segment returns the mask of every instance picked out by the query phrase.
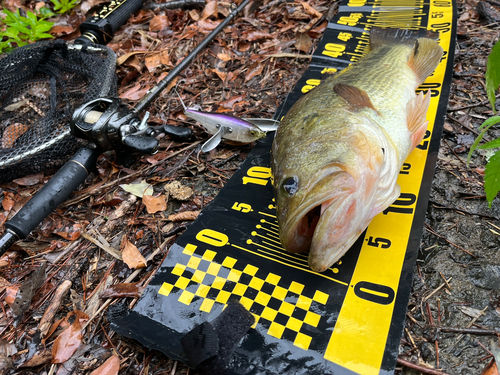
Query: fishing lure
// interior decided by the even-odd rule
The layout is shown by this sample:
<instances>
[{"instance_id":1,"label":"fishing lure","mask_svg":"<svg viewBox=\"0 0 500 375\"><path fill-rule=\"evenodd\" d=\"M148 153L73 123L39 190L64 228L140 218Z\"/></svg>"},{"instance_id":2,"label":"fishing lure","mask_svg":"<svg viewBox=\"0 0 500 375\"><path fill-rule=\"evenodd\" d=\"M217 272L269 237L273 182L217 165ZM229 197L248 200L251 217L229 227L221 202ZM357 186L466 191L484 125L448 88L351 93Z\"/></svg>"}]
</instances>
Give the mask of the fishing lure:
<instances>
[{"instance_id":1,"label":"fishing lure","mask_svg":"<svg viewBox=\"0 0 500 375\"><path fill-rule=\"evenodd\" d=\"M212 137L203 144L201 148L201 152L207 152L218 146L222 140L229 143L242 144L247 144L255 141L265 136L268 131L275 131L278 127L279 121L268 119L243 119L231 115L219 113L213 113L201 111L198 107L186 107L178 93L177 93L184 109L184 114L200 123Z\"/></svg>"}]
</instances>

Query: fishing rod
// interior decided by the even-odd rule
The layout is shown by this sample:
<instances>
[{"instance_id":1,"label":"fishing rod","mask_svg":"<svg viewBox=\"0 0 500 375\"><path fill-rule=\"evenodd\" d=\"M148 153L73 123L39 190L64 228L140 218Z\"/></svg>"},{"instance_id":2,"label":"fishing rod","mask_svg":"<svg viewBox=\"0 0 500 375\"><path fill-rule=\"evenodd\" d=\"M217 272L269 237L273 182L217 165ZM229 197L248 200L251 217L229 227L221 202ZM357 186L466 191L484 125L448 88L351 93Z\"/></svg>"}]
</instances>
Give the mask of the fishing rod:
<instances>
[{"instance_id":1,"label":"fishing rod","mask_svg":"<svg viewBox=\"0 0 500 375\"><path fill-rule=\"evenodd\" d=\"M14 217L5 223L5 231L0 238L0 257L17 241L26 238L35 227L64 201L86 178L95 165L98 157L103 151L127 148L146 153L156 153L158 146L158 141L152 137L154 131L146 124L150 113L146 112L141 120L138 114L151 104L176 76L180 74L197 56L248 4L251 0L245 0L238 6L232 5L231 13L190 53L161 81L145 95L142 99L134 108L130 108L118 98L99 98L88 103L82 105L74 111L70 125L71 133L76 136L91 141L88 145L80 149L17 213ZM98 38L95 34L95 29L91 26L87 31L93 36L89 38ZM102 37L106 39L114 27L105 30Z\"/></svg>"}]
</instances>

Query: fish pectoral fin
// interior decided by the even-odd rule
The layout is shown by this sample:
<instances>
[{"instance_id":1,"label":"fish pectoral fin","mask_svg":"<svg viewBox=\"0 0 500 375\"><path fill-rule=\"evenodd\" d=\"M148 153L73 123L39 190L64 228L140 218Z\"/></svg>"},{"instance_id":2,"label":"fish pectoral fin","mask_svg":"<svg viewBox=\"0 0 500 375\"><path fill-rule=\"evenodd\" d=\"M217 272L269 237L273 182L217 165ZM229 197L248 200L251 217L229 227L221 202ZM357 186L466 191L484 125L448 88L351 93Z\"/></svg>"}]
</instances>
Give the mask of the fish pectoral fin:
<instances>
[{"instance_id":1,"label":"fish pectoral fin","mask_svg":"<svg viewBox=\"0 0 500 375\"><path fill-rule=\"evenodd\" d=\"M334 85L333 90L336 94L343 98L353 109L357 111L361 110L365 108L370 108L378 113L366 91L351 85L340 83Z\"/></svg>"},{"instance_id":2,"label":"fish pectoral fin","mask_svg":"<svg viewBox=\"0 0 500 375\"><path fill-rule=\"evenodd\" d=\"M419 84L421 84L434 70L438 65L443 55L443 49L436 41L428 38L418 38L416 41L413 49L408 58L408 64L416 74Z\"/></svg>"},{"instance_id":3,"label":"fish pectoral fin","mask_svg":"<svg viewBox=\"0 0 500 375\"><path fill-rule=\"evenodd\" d=\"M421 91L418 95L408 102L406 107L407 113L407 123L408 129L411 134L412 150L421 142L425 134L427 128L428 122L426 119L426 115L430 102L431 96L429 91L425 96Z\"/></svg>"}]
</instances>

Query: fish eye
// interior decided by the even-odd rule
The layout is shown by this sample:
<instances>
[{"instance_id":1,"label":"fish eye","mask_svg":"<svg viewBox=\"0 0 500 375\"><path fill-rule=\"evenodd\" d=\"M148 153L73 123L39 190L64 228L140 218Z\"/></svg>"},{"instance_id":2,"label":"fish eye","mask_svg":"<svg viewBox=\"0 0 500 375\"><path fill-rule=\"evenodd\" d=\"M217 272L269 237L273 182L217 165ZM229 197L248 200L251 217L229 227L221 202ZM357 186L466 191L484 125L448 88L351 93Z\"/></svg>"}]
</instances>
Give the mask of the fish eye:
<instances>
[{"instance_id":1,"label":"fish eye","mask_svg":"<svg viewBox=\"0 0 500 375\"><path fill-rule=\"evenodd\" d=\"M299 182L297 176L292 176L294 177L289 177L284 180L281 185L281 188L284 193L291 197L295 195L298 190L299 186Z\"/></svg>"}]
</instances>

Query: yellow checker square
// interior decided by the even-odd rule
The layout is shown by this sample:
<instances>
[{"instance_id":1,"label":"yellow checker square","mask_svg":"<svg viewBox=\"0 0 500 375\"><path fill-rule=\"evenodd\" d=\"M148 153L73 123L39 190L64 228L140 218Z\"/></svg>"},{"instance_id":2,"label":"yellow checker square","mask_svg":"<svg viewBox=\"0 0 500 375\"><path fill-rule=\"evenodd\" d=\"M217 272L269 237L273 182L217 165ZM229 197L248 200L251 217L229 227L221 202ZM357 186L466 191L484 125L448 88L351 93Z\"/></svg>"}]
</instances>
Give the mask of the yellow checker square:
<instances>
[{"instance_id":1,"label":"yellow checker square","mask_svg":"<svg viewBox=\"0 0 500 375\"><path fill-rule=\"evenodd\" d=\"M315 327L317 327L318 324L320 320L321 316L315 313L308 311L304 319L304 322Z\"/></svg>"},{"instance_id":2,"label":"yellow checker square","mask_svg":"<svg viewBox=\"0 0 500 375\"><path fill-rule=\"evenodd\" d=\"M187 305L189 305L194 297L196 295L188 291L184 290L178 300L178 301Z\"/></svg>"},{"instance_id":3,"label":"yellow checker square","mask_svg":"<svg viewBox=\"0 0 500 375\"><path fill-rule=\"evenodd\" d=\"M187 267L194 268L192 269L197 269L201 261L201 258L194 256L192 256L189 261L187 265Z\"/></svg>"},{"instance_id":4,"label":"yellow checker square","mask_svg":"<svg viewBox=\"0 0 500 375\"><path fill-rule=\"evenodd\" d=\"M291 316L295 308L295 306L287 302L283 301L278 311L288 316Z\"/></svg>"},{"instance_id":5,"label":"yellow checker square","mask_svg":"<svg viewBox=\"0 0 500 375\"><path fill-rule=\"evenodd\" d=\"M201 283L203 280L206 274L206 273L200 270L196 270L192 277L192 281L199 283Z\"/></svg>"},{"instance_id":6,"label":"yellow checker square","mask_svg":"<svg viewBox=\"0 0 500 375\"><path fill-rule=\"evenodd\" d=\"M250 310L251 306L253 305L254 301L248 298L243 296L240 300L239 302L248 310Z\"/></svg>"},{"instance_id":7,"label":"yellow checker square","mask_svg":"<svg viewBox=\"0 0 500 375\"><path fill-rule=\"evenodd\" d=\"M215 300L220 303L225 304L226 304L228 300L231 295L232 294L226 291L221 290Z\"/></svg>"},{"instance_id":8,"label":"yellow checker square","mask_svg":"<svg viewBox=\"0 0 500 375\"><path fill-rule=\"evenodd\" d=\"M303 295L300 295L298 298L296 305L296 306L305 310L309 310L310 307L312 302L312 299Z\"/></svg>"},{"instance_id":9,"label":"yellow checker square","mask_svg":"<svg viewBox=\"0 0 500 375\"><path fill-rule=\"evenodd\" d=\"M325 293L318 290L315 293L315 294L312 299L320 303L325 304L327 303L329 296L329 295Z\"/></svg>"},{"instance_id":10,"label":"yellow checker square","mask_svg":"<svg viewBox=\"0 0 500 375\"><path fill-rule=\"evenodd\" d=\"M281 277L275 274L271 273L269 273L265 281L271 284L276 285L277 285Z\"/></svg>"},{"instance_id":11,"label":"yellow checker square","mask_svg":"<svg viewBox=\"0 0 500 375\"><path fill-rule=\"evenodd\" d=\"M222 289L226 281L227 280L221 277L217 276L213 282L212 285L212 287L218 289Z\"/></svg>"},{"instance_id":12,"label":"yellow checker square","mask_svg":"<svg viewBox=\"0 0 500 375\"><path fill-rule=\"evenodd\" d=\"M197 247L197 246L191 244L187 244L183 251L183 253L189 255L193 255Z\"/></svg>"},{"instance_id":13,"label":"yellow checker square","mask_svg":"<svg viewBox=\"0 0 500 375\"><path fill-rule=\"evenodd\" d=\"M168 296L172 290L174 286L174 285L167 283L164 282L160 288L158 292L158 293L163 295Z\"/></svg>"},{"instance_id":14,"label":"yellow checker square","mask_svg":"<svg viewBox=\"0 0 500 375\"><path fill-rule=\"evenodd\" d=\"M293 317L290 317L287 323L286 322L286 327L296 332L299 332L303 324L303 321L300 320Z\"/></svg>"},{"instance_id":15,"label":"yellow checker square","mask_svg":"<svg viewBox=\"0 0 500 375\"><path fill-rule=\"evenodd\" d=\"M253 266L254 265L247 264L247 265L243 271L245 273L253 276L257 273L258 269L257 267Z\"/></svg>"},{"instance_id":16,"label":"yellow checker square","mask_svg":"<svg viewBox=\"0 0 500 375\"><path fill-rule=\"evenodd\" d=\"M250 283L249 282L249 286L255 289L260 290L264 284L264 280L261 279L257 277L253 277Z\"/></svg>"},{"instance_id":17,"label":"yellow checker square","mask_svg":"<svg viewBox=\"0 0 500 375\"><path fill-rule=\"evenodd\" d=\"M255 301L258 303L265 306L269 303L271 296L268 294L261 291L260 290L255 299Z\"/></svg>"},{"instance_id":18,"label":"yellow checker square","mask_svg":"<svg viewBox=\"0 0 500 375\"><path fill-rule=\"evenodd\" d=\"M223 266L228 268L232 268L235 264L237 261L237 260L231 257L226 257L222 263Z\"/></svg>"},{"instance_id":19,"label":"yellow checker square","mask_svg":"<svg viewBox=\"0 0 500 375\"><path fill-rule=\"evenodd\" d=\"M275 318L278 312L278 311L273 309L266 306L260 316L270 321L274 321Z\"/></svg>"},{"instance_id":20,"label":"yellow checker square","mask_svg":"<svg viewBox=\"0 0 500 375\"><path fill-rule=\"evenodd\" d=\"M211 310L215 302L214 300L208 299L204 299L204 300L201 305L199 309L202 311L209 313Z\"/></svg>"},{"instance_id":21,"label":"yellow checker square","mask_svg":"<svg viewBox=\"0 0 500 375\"><path fill-rule=\"evenodd\" d=\"M253 326L252 324L251 328L255 329L260 318L260 316L253 313L251 313L254 317L255 320Z\"/></svg>"},{"instance_id":22,"label":"yellow checker square","mask_svg":"<svg viewBox=\"0 0 500 375\"><path fill-rule=\"evenodd\" d=\"M284 300L287 294L288 290L279 286L276 286L272 294L272 296L280 300Z\"/></svg>"},{"instance_id":23,"label":"yellow checker square","mask_svg":"<svg viewBox=\"0 0 500 375\"><path fill-rule=\"evenodd\" d=\"M305 350L307 350L309 347L312 339L311 337L299 332L296 337L294 341L294 345Z\"/></svg>"},{"instance_id":24,"label":"yellow checker square","mask_svg":"<svg viewBox=\"0 0 500 375\"><path fill-rule=\"evenodd\" d=\"M268 331L268 334L272 336L280 339L282 336L285 328L286 327L276 322L272 322Z\"/></svg>"},{"instance_id":25,"label":"yellow checker square","mask_svg":"<svg viewBox=\"0 0 500 375\"><path fill-rule=\"evenodd\" d=\"M172 274L179 276L183 276L182 275L186 267L185 265L177 263L173 270L172 269Z\"/></svg>"},{"instance_id":26,"label":"yellow checker square","mask_svg":"<svg viewBox=\"0 0 500 375\"><path fill-rule=\"evenodd\" d=\"M211 250L206 250L202 257L205 260L211 261L213 260L217 253Z\"/></svg>"},{"instance_id":27,"label":"yellow checker square","mask_svg":"<svg viewBox=\"0 0 500 375\"><path fill-rule=\"evenodd\" d=\"M207 295L211 288L212 287L210 287L206 285L200 284L198 287L197 291L194 293L198 296L205 298Z\"/></svg>"},{"instance_id":28,"label":"yellow checker square","mask_svg":"<svg viewBox=\"0 0 500 375\"><path fill-rule=\"evenodd\" d=\"M211 275L216 276L217 276L218 273L221 267L221 265L216 263L211 263L208 268L206 272Z\"/></svg>"},{"instance_id":29,"label":"yellow checker square","mask_svg":"<svg viewBox=\"0 0 500 375\"><path fill-rule=\"evenodd\" d=\"M234 269L231 269L231 270L227 278L229 278L227 279L234 282L238 282L241 276L242 272Z\"/></svg>"},{"instance_id":30,"label":"yellow checker square","mask_svg":"<svg viewBox=\"0 0 500 375\"><path fill-rule=\"evenodd\" d=\"M185 289L188 285L190 281L189 279L182 276L180 276L177 281L176 280L175 286L181 289Z\"/></svg>"},{"instance_id":31,"label":"yellow checker square","mask_svg":"<svg viewBox=\"0 0 500 375\"><path fill-rule=\"evenodd\" d=\"M243 295L246 291L248 287L247 285L241 284L237 284L233 290L232 293L236 295L243 296Z\"/></svg>"},{"instance_id":32,"label":"yellow checker square","mask_svg":"<svg viewBox=\"0 0 500 375\"><path fill-rule=\"evenodd\" d=\"M293 281L288 289L292 292L296 294L301 294L304 287L305 286L301 284L294 281Z\"/></svg>"}]
</instances>

